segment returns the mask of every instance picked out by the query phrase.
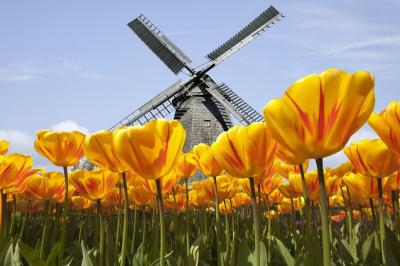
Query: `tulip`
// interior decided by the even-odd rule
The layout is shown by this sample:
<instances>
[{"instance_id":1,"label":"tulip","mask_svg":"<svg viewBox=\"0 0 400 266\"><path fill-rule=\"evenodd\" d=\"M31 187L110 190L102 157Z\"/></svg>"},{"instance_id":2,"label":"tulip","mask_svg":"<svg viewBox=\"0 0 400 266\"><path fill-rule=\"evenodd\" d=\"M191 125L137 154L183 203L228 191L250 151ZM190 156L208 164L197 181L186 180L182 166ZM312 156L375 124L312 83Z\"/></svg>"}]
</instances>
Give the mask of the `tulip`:
<instances>
[{"instance_id":1,"label":"tulip","mask_svg":"<svg viewBox=\"0 0 400 266\"><path fill-rule=\"evenodd\" d=\"M8 224L9 220L7 208L7 194L10 195L19 193L25 190L27 182L28 182L30 177L38 171L38 169L32 169L33 161L32 157L20 154L9 154L4 156L0 155L0 195L1 199L0 204L1 208L0 215L0 237L6 237L8 234Z\"/></svg>"},{"instance_id":2,"label":"tulip","mask_svg":"<svg viewBox=\"0 0 400 266\"><path fill-rule=\"evenodd\" d=\"M193 153L194 157L198 164L199 169L204 173L204 175L211 177L220 175L222 173L223 169L222 167L215 158L215 157L211 149L207 144L202 143L197 145L193 147Z\"/></svg>"},{"instance_id":3,"label":"tulip","mask_svg":"<svg viewBox=\"0 0 400 266\"><path fill-rule=\"evenodd\" d=\"M3 155L7 153L8 151L9 146L9 142L5 140L0 140L0 155Z\"/></svg>"},{"instance_id":4,"label":"tulip","mask_svg":"<svg viewBox=\"0 0 400 266\"><path fill-rule=\"evenodd\" d=\"M400 158L400 103L395 101L391 101L388 105L385 110L378 114L373 113L368 120L369 124L375 131L382 140L392 151L394 153Z\"/></svg>"},{"instance_id":5,"label":"tulip","mask_svg":"<svg viewBox=\"0 0 400 266\"><path fill-rule=\"evenodd\" d=\"M152 206L155 198L154 194L149 191L143 185L139 185L137 186L130 186L128 192L129 198L131 202L138 206Z\"/></svg>"},{"instance_id":6,"label":"tulip","mask_svg":"<svg viewBox=\"0 0 400 266\"><path fill-rule=\"evenodd\" d=\"M320 206L322 220L324 265L330 265L330 242L328 228L326 195L323 173L322 158L340 151L355 132L366 122L374 107L374 77L371 73L358 71L351 75L343 71L335 69L329 69L319 75L313 74L298 80L289 87L282 98L270 101L263 109L265 121L270 125L273 136L278 142L293 154L301 158L318 159L317 164L320 175L320 192L322 200Z\"/></svg>"},{"instance_id":7,"label":"tulip","mask_svg":"<svg viewBox=\"0 0 400 266\"><path fill-rule=\"evenodd\" d=\"M62 217L63 221L61 232L61 246L59 256L59 265L61 265L63 259L65 242L66 228L66 221L68 214L68 204L67 200L68 192L68 176L67 167L77 164L83 154L83 148L82 148L85 135L78 131L68 132L60 132L49 130L41 130L37 132L37 137L34 143L35 150L41 155L46 158L55 165L63 167L64 171L64 183L65 187L64 206Z\"/></svg>"},{"instance_id":8,"label":"tulip","mask_svg":"<svg viewBox=\"0 0 400 266\"><path fill-rule=\"evenodd\" d=\"M186 134L185 130L178 120L169 121L164 119L157 119L149 122L142 126L135 126L128 128L119 130L115 135L113 141L113 147L117 156L127 167L146 179L156 179L158 205L160 218L160 233L161 237L160 254L160 265L163 266L165 263L165 227L163 214L162 191L160 178L167 175L174 167L182 151Z\"/></svg>"},{"instance_id":9,"label":"tulip","mask_svg":"<svg viewBox=\"0 0 400 266\"><path fill-rule=\"evenodd\" d=\"M121 258L121 265L124 266L126 261L126 255L128 235L128 212L129 208L128 195L128 188L127 184L126 175L127 168L119 159L116 155L113 146L113 137L117 134L119 130L123 130L125 128L120 128L113 132L103 130L86 136L84 143L84 152L87 158L95 164L101 167L111 170L111 171L121 173L122 181L122 186L124 193L124 209L123 232L123 236Z\"/></svg>"},{"instance_id":10,"label":"tulip","mask_svg":"<svg viewBox=\"0 0 400 266\"><path fill-rule=\"evenodd\" d=\"M89 209L93 207L94 203L95 202L85 197L79 196L72 196L71 199L73 205L76 209L81 210Z\"/></svg>"},{"instance_id":11,"label":"tulip","mask_svg":"<svg viewBox=\"0 0 400 266\"><path fill-rule=\"evenodd\" d=\"M373 140L365 140L351 144L350 146L345 148L344 151L356 170L363 174L377 179L379 203L380 218L381 246L382 260L385 265L386 263L386 253L384 248L385 236L385 223L383 203L383 198L382 177L388 176L396 171L399 167L398 160L396 156L386 145L383 141L379 139Z\"/></svg>"},{"instance_id":12,"label":"tulip","mask_svg":"<svg viewBox=\"0 0 400 266\"><path fill-rule=\"evenodd\" d=\"M258 175L273 162L277 144L273 138L269 129L265 123L258 122L245 126L235 126L229 129L227 132L223 132L211 146L213 152L216 159L229 174L238 178L249 178L252 195L255 250L255 265L260 266L260 232L259 217L254 184L254 177Z\"/></svg>"}]
</instances>

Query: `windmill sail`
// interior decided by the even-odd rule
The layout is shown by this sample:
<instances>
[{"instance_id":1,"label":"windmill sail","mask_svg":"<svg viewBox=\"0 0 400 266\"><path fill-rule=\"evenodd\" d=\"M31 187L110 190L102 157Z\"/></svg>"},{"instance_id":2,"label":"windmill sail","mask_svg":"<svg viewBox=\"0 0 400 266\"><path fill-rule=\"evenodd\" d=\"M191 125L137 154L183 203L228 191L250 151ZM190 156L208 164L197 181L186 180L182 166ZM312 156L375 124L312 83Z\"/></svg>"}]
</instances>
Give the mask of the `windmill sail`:
<instances>
[{"instance_id":1,"label":"windmill sail","mask_svg":"<svg viewBox=\"0 0 400 266\"><path fill-rule=\"evenodd\" d=\"M225 84L217 85L214 81L207 79L202 80L208 86L207 91L219 102L225 107L227 111L237 119L240 123L245 124L249 124L255 122L263 121L263 117L254 109L250 106L242 99L227 86Z\"/></svg>"},{"instance_id":2,"label":"windmill sail","mask_svg":"<svg viewBox=\"0 0 400 266\"><path fill-rule=\"evenodd\" d=\"M109 129L112 131L122 126L129 126L135 124L143 124L151 120L158 118L162 118L167 116L176 110L172 103L173 99L184 89L184 85L182 84L181 80L179 80L165 90L143 105L135 111L125 117Z\"/></svg>"},{"instance_id":3,"label":"windmill sail","mask_svg":"<svg viewBox=\"0 0 400 266\"><path fill-rule=\"evenodd\" d=\"M218 63L224 60L249 42L255 38L267 28L276 21L279 21L279 18L284 16L272 6L271 6L262 13L240 31L231 38L216 49L207 55L207 58L214 61Z\"/></svg>"},{"instance_id":4,"label":"windmill sail","mask_svg":"<svg viewBox=\"0 0 400 266\"><path fill-rule=\"evenodd\" d=\"M184 68L185 68L191 71L189 65L191 62L190 58L188 57L175 45L153 24L143 15L141 15L129 23L128 25L137 35L164 63L173 73L177 74Z\"/></svg>"}]
</instances>

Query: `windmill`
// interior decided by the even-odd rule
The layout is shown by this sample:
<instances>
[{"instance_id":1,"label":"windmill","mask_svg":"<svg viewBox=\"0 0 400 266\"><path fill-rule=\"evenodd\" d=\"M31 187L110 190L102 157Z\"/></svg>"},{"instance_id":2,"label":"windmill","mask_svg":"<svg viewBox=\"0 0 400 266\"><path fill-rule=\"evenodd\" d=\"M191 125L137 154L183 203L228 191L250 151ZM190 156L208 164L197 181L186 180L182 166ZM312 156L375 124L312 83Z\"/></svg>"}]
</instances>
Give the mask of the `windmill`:
<instances>
[{"instance_id":1,"label":"windmill","mask_svg":"<svg viewBox=\"0 0 400 266\"><path fill-rule=\"evenodd\" d=\"M123 126L141 125L151 120L168 116L174 112L174 119L180 120L186 130L187 134L184 151L189 151L195 145L199 143L206 143L211 144L221 132L225 131L232 126L232 117L242 124L248 124L263 120L262 116L242 99L230 88L225 84L217 84L207 73L269 28L284 16L272 6L271 6L228 40L206 56L208 60L199 71L190 66L191 60L148 19L143 14L127 24L132 30L158 57L175 75L185 70L189 73L189 78L185 80L180 79L110 128L111 131ZM89 168L88 162L82 161L81 166ZM196 178L202 178L199 173Z\"/></svg>"}]
</instances>

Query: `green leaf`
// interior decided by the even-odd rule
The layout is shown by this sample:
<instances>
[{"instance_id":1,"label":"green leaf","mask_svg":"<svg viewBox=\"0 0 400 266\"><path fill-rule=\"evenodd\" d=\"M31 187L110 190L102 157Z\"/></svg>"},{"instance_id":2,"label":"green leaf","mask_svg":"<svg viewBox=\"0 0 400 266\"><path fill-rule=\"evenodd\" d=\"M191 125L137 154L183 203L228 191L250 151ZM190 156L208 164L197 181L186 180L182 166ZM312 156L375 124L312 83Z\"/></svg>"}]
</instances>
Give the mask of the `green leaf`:
<instances>
[{"instance_id":1,"label":"green leaf","mask_svg":"<svg viewBox=\"0 0 400 266\"><path fill-rule=\"evenodd\" d=\"M94 265L91 259L87 250L86 249L83 241L81 241L82 255L82 264L80 265L85 266L92 266Z\"/></svg>"},{"instance_id":2,"label":"green leaf","mask_svg":"<svg viewBox=\"0 0 400 266\"><path fill-rule=\"evenodd\" d=\"M289 251L286 247L279 239L274 237L275 242L276 241L278 249L280 253L286 264L286 265L290 266L294 266L294 260Z\"/></svg>"},{"instance_id":3,"label":"green leaf","mask_svg":"<svg viewBox=\"0 0 400 266\"><path fill-rule=\"evenodd\" d=\"M371 249L374 245L373 246L374 240L374 234L370 234L365 240L362 245L362 258L364 263L367 263L367 260L370 254L371 250Z\"/></svg>"},{"instance_id":4,"label":"green leaf","mask_svg":"<svg viewBox=\"0 0 400 266\"><path fill-rule=\"evenodd\" d=\"M265 245L264 242L260 241L260 265L267 265L267 250Z\"/></svg>"},{"instance_id":5,"label":"green leaf","mask_svg":"<svg viewBox=\"0 0 400 266\"><path fill-rule=\"evenodd\" d=\"M19 240L18 245L20 250L22 254L27 261L31 266L46 266L45 262L41 259L38 253L33 249L27 245L20 241Z\"/></svg>"},{"instance_id":6,"label":"green leaf","mask_svg":"<svg viewBox=\"0 0 400 266\"><path fill-rule=\"evenodd\" d=\"M399 252L400 248L400 243L397 239L393 232L389 228L385 226L385 236L386 236L384 244L384 250L386 255L387 265L400 265L400 256Z\"/></svg>"},{"instance_id":7,"label":"green leaf","mask_svg":"<svg viewBox=\"0 0 400 266\"><path fill-rule=\"evenodd\" d=\"M236 263L237 266L253 266L252 253L249 247L246 242L247 241L241 241L240 245L239 245L237 258Z\"/></svg>"},{"instance_id":8,"label":"green leaf","mask_svg":"<svg viewBox=\"0 0 400 266\"><path fill-rule=\"evenodd\" d=\"M55 264L55 260L57 259L58 255L59 252L61 247L61 243L59 242L57 242L53 247L50 252L50 253L47 258L46 262L46 266L56 265Z\"/></svg>"},{"instance_id":9,"label":"green leaf","mask_svg":"<svg viewBox=\"0 0 400 266\"><path fill-rule=\"evenodd\" d=\"M12 265L13 250L13 246L11 242L10 241L9 247L8 247L4 261L4 265Z\"/></svg>"},{"instance_id":10,"label":"green leaf","mask_svg":"<svg viewBox=\"0 0 400 266\"><path fill-rule=\"evenodd\" d=\"M20 250L18 245L16 245L13 256L13 264L11 265L16 266L22 266L22 264L20 256Z\"/></svg>"}]
</instances>

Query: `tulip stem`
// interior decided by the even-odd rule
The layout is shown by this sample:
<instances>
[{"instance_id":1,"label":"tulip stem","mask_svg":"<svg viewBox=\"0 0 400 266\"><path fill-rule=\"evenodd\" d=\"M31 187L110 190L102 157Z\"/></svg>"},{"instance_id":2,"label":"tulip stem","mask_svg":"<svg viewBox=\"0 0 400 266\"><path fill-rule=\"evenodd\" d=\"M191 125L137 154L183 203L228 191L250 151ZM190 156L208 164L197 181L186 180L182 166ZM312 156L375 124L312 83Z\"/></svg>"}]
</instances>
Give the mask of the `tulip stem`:
<instances>
[{"instance_id":1,"label":"tulip stem","mask_svg":"<svg viewBox=\"0 0 400 266\"><path fill-rule=\"evenodd\" d=\"M9 235L11 238L14 234L15 224L16 223L15 219L16 221L16 211L17 213L16 206L16 197L17 196L13 195L13 200L12 204L13 208L13 211L11 219L11 223Z\"/></svg>"},{"instance_id":2,"label":"tulip stem","mask_svg":"<svg viewBox=\"0 0 400 266\"><path fill-rule=\"evenodd\" d=\"M61 266L63 263L64 253L65 243L66 231L66 227L68 212L68 173L67 166L63 166L64 176L64 203L62 217L61 237L60 238L61 245L59 255L59 265Z\"/></svg>"},{"instance_id":3,"label":"tulip stem","mask_svg":"<svg viewBox=\"0 0 400 266\"><path fill-rule=\"evenodd\" d=\"M220 220L219 205L218 188L216 176L214 176L213 179L214 190L215 196L215 203L216 223L216 236L217 256L217 264L218 266L222 266L223 264L221 260L221 251L220 242L221 244L220 235Z\"/></svg>"},{"instance_id":4,"label":"tulip stem","mask_svg":"<svg viewBox=\"0 0 400 266\"><path fill-rule=\"evenodd\" d=\"M374 205L373 200L372 198L369 198L369 202L371 210L373 226L374 234L374 244L375 250L378 254L380 251L380 245L377 231L376 222L376 218L375 209ZM376 262L378 266L380 263L380 259L377 255L376 258Z\"/></svg>"},{"instance_id":5,"label":"tulip stem","mask_svg":"<svg viewBox=\"0 0 400 266\"><path fill-rule=\"evenodd\" d=\"M49 221L49 200L45 200L44 205L44 223L42 235L42 240L40 250L40 256L44 261L45 257L44 251L45 249L45 245L47 240Z\"/></svg>"},{"instance_id":6,"label":"tulip stem","mask_svg":"<svg viewBox=\"0 0 400 266\"><path fill-rule=\"evenodd\" d=\"M157 197L159 213L160 229L160 261L159 266L164 266L165 264L165 257L164 259L165 253L165 224L164 220L163 203L163 199L160 179L156 179L155 182L156 182L157 190Z\"/></svg>"},{"instance_id":7,"label":"tulip stem","mask_svg":"<svg viewBox=\"0 0 400 266\"><path fill-rule=\"evenodd\" d=\"M381 251L382 257L382 261L383 265L386 265L386 260L385 247L384 249L385 243L385 220L384 222L385 216L385 212L383 204L383 196L382 181L381 177L379 177L377 178L378 190L379 202L379 206L380 234Z\"/></svg>"},{"instance_id":8,"label":"tulip stem","mask_svg":"<svg viewBox=\"0 0 400 266\"><path fill-rule=\"evenodd\" d=\"M128 211L129 206L128 191L126 178L126 174L124 171L122 174L122 181L124 196L124 212L123 229L123 233L122 246L121 265L123 266L125 265L126 257L127 246L128 236Z\"/></svg>"},{"instance_id":9,"label":"tulip stem","mask_svg":"<svg viewBox=\"0 0 400 266\"><path fill-rule=\"evenodd\" d=\"M189 218L189 197L188 182L188 178L185 178L185 183L186 201L186 205L185 220L186 238L186 248L187 262L189 265L190 251L190 244L189 233L190 229Z\"/></svg>"},{"instance_id":10,"label":"tulip stem","mask_svg":"<svg viewBox=\"0 0 400 266\"><path fill-rule=\"evenodd\" d=\"M305 220L306 228L305 226L306 236L306 245L307 245L306 249L306 253L309 257L310 256L311 240L311 236L310 213L310 203L308 195L307 188L304 171L303 164L299 164L300 173L302 184L304 201L305 203Z\"/></svg>"},{"instance_id":11,"label":"tulip stem","mask_svg":"<svg viewBox=\"0 0 400 266\"><path fill-rule=\"evenodd\" d=\"M146 218L146 213L145 206L142 206L142 245L144 246L146 243L146 229L147 231L146 227L147 223Z\"/></svg>"},{"instance_id":12,"label":"tulip stem","mask_svg":"<svg viewBox=\"0 0 400 266\"><path fill-rule=\"evenodd\" d=\"M135 241L136 235L137 219L137 207L138 206L134 205L133 226L132 240L131 245L131 254L134 255Z\"/></svg>"},{"instance_id":13,"label":"tulip stem","mask_svg":"<svg viewBox=\"0 0 400 266\"><path fill-rule=\"evenodd\" d=\"M254 238L255 258L254 256L255 262L255 266L260 266L260 229L258 208L254 182L254 179L255 178L251 177L249 178L251 190L252 205L253 213L253 224Z\"/></svg>"},{"instance_id":14,"label":"tulip stem","mask_svg":"<svg viewBox=\"0 0 400 266\"><path fill-rule=\"evenodd\" d=\"M323 161L322 157L315 160L317 165L319 183L320 205L321 223L322 227L323 261L323 266L331 266L330 249L330 238L329 234L328 215L327 197L324 176Z\"/></svg>"},{"instance_id":15,"label":"tulip stem","mask_svg":"<svg viewBox=\"0 0 400 266\"><path fill-rule=\"evenodd\" d=\"M101 212L101 200L99 199L97 199L97 215L99 215L99 224L100 236L100 240L99 259L99 266L103 266L104 262L105 241L104 225L103 216Z\"/></svg>"}]
</instances>

